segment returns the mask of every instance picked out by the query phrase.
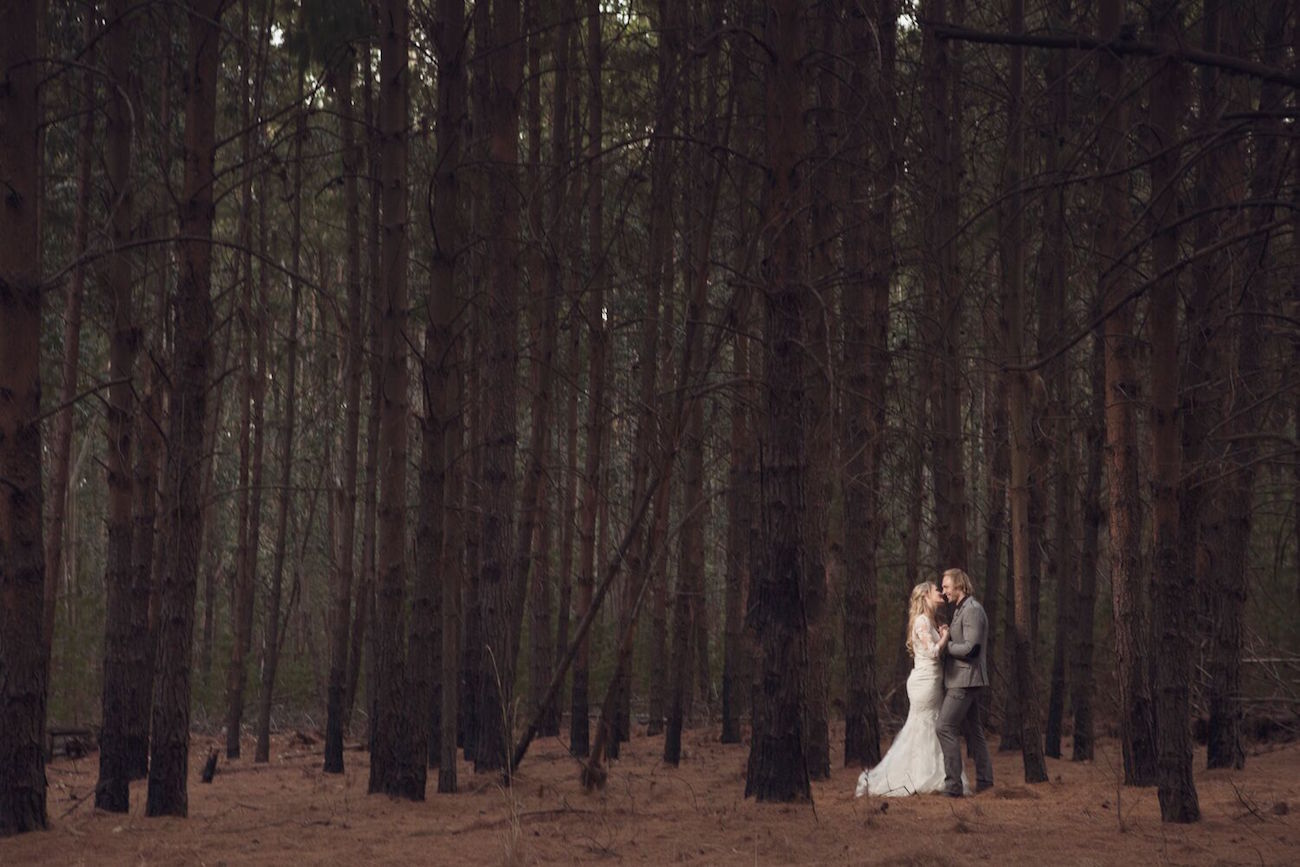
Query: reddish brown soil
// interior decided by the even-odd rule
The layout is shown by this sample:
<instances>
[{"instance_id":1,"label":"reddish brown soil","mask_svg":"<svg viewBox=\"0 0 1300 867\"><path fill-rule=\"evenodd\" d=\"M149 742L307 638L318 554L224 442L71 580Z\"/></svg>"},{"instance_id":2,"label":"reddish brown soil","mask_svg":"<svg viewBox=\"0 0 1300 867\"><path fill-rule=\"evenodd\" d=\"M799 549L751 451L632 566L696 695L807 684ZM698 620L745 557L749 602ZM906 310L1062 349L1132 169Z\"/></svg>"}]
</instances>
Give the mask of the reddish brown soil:
<instances>
[{"instance_id":1,"label":"reddish brown soil","mask_svg":"<svg viewBox=\"0 0 1300 867\"><path fill-rule=\"evenodd\" d=\"M996 788L960 802L935 796L883 800L853 797L856 769L836 769L829 781L814 783L814 806L757 804L743 797L747 746L719 745L715 728L688 732L683 763L676 770L660 763L661 738L636 737L613 766L605 791L587 795L578 784L578 766L555 739L535 744L511 789L461 766L462 793L450 797L431 792L423 804L367 795L367 754L349 750L343 777L322 774L320 744L304 745L291 736L276 739L271 764L222 763L213 785L199 784L198 771L215 738L195 737L188 819L148 819L143 816L144 782L133 785L130 815L100 813L92 807L97 758L57 759L49 769L51 831L0 840L0 864L529 864L592 861L662 864L673 863L962 865L972 862L1031 864L1300 864L1300 744L1260 747L1250 753L1245 771L1198 772L1197 782L1203 819L1190 827L1161 824L1155 792L1117 787L1117 744L1104 741L1093 764L1048 760L1050 783L1026 786L1018 754L996 754Z\"/></svg>"}]
</instances>

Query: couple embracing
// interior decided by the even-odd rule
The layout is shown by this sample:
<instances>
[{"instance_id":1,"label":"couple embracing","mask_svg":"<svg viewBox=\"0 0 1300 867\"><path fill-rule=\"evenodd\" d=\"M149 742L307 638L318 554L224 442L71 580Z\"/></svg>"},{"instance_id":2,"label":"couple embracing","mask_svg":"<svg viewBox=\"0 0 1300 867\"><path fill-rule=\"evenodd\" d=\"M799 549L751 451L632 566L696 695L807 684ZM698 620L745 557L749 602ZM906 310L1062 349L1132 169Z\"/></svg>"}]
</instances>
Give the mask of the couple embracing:
<instances>
[{"instance_id":1,"label":"couple embracing","mask_svg":"<svg viewBox=\"0 0 1300 867\"><path fill-rule=\"evenodd\" d=\"M974 597L972 581L963 570L953 568L942 574L942 590L929 581L917 585L911 592L907 646L915 662L906 684L910 706L908 717L885 757L874 767L860 774L856 795L897 796L938 792L955 798L971 792L963 771L959 739L963 736L976 767L976 793L993 786L992 764L979 715L980 697L989 684L985 649L989 630L986 612ZM936 615L945 600L952 606L951 625L939 625Z\"/></svg>"}]
</instances>

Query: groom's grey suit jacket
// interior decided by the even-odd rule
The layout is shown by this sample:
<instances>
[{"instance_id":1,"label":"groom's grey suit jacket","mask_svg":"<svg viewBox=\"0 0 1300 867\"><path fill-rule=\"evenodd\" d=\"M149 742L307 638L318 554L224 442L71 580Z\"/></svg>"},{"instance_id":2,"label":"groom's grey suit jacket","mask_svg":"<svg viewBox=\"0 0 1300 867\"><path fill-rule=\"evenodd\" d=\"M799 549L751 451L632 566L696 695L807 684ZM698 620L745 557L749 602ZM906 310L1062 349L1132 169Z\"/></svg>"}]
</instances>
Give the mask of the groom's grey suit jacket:
<instances>
[{"instance_id":1,"label":"groom's grey suit jacket","mask_svg":"<svg viewBox=\"0 0 1300 867\"><path fill-rule=\"evenodd\" d=\"M983 608L975 598L968 596L956 607L950 626L950 636L944 659L944 689L978 687L989 686L986 657L988 626L987 616Z\"/></svg>"}]
</instances>

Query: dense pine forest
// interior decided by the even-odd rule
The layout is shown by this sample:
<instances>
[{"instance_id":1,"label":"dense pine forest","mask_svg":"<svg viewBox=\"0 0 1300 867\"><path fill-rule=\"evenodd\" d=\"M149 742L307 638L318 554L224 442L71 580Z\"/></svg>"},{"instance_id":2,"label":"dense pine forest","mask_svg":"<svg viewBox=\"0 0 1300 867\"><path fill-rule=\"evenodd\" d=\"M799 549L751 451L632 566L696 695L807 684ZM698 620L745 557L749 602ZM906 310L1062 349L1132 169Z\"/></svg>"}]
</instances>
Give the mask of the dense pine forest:
<instances>
[{"instance_id":1,"label":"dense pine forest","mask_svg":"<svg viewBox=\"0 0 1300 867\"><path fill-rule=\"evenodd\" d=\"M327 774L368 750L368 791L417 800L465 789L463 768L508 779L540 736L565 740L585 787L600 788L630 737L653 739L666 765L684 764L683 730L718 724L722 742L748 745L744 793L758 801L805 801L834 765L873 766L906 710L908 592L952 566L968 571L992 624L984 717L994 748L1021 754L1025 784L1046 782L1045 756L1089 761L1099 739L1119 739L1124 785L1155 788L1164 822L1199 819L1193 755L1215 768L1242 768L1249 738L1300 735L1300 148L1300 1L1289 0L0 0L0 837L48 826L46 752L58 731L94 732L98 809L128 811L131 780L146 780L146 814L186 816L193 731L224 733L223 761L267 762L273 731L319 731Z\"/></svg>"}]
</instances>

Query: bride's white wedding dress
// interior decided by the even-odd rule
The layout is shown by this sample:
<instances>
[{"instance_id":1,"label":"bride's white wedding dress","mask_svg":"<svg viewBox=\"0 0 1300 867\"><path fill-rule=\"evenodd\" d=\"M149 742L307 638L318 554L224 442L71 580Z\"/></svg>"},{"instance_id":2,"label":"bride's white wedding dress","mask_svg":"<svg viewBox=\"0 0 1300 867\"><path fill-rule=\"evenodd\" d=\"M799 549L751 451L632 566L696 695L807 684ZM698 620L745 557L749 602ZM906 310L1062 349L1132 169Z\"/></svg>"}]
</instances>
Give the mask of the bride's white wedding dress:
<instances>
[{"instance_id":1,"label":"bride's white wedding dress","mask_svg":"<svg viewBox=\"0 0 1300 867\"><path fill-rule=\"evenodd\" d=\"M943 757L936 730L937 717L944 697L942 665L938 646L939 635L929 616L922 614L917 617L912 628L912 641L914 664L906 685L910 706L907 718L881 762L860 775L856 790L856 796L900 796L943 791L944 777ZM963 789L968 791L969 787L963 773Z\"/></svg>"}]
</instances>

